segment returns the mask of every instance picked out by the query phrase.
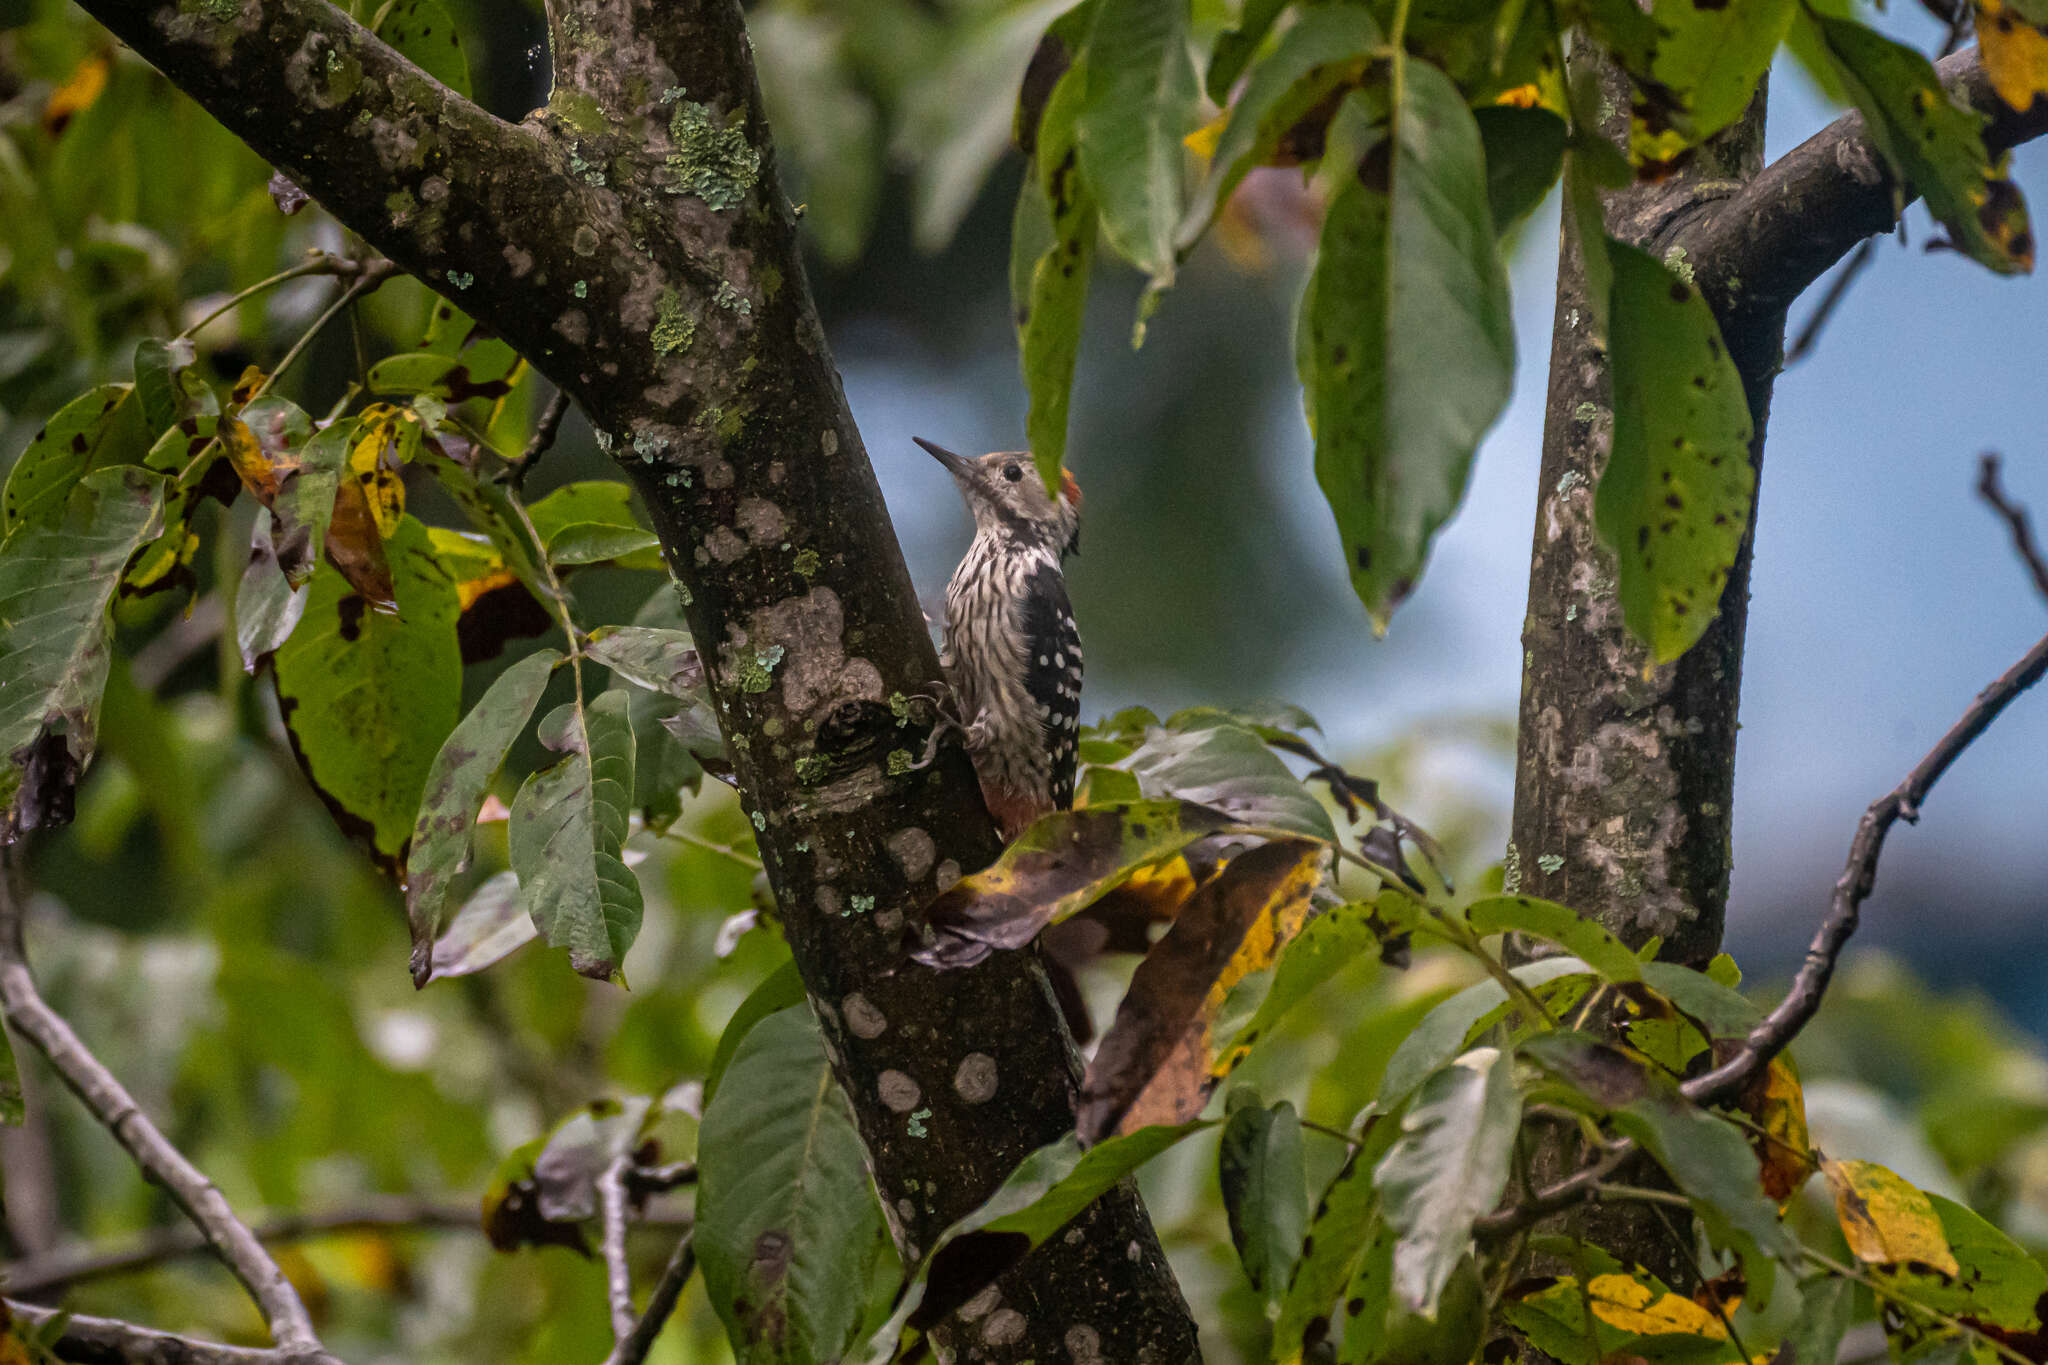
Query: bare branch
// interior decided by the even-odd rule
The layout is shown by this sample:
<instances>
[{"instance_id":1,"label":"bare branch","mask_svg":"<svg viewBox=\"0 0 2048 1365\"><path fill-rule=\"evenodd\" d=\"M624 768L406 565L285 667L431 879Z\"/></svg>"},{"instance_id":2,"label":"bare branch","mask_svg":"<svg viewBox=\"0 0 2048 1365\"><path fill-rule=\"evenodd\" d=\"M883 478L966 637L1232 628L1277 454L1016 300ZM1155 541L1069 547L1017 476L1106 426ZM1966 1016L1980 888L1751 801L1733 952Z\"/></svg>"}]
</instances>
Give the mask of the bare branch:
<instances>
[{"instance_id":1,"label":"bare branch","mask_svg":"<svg viewBox=\"0 0 2048 1365\"><path fill-rule=\"evenodd\" d=\"M37 992L26 960L23 929L25 896L19 843L0 850L0 1002L9 1027L39 1051L75 1095L128 1153L148 1179L164 1188L250 1293L280 1349L310 1358L327 1359L306 1310L293 1286L250 1229L236 1215L216 1186L168 1141L120 1083Z\"/></svg>"},{"instance_id":2,"label":"bare branch","mask_svg":"<svg viewBox=\"0 0 2048 1365\"><path fill-rule=\"evenodd\" d=\"M641 1365L662 1328L672 1314L695 1265L693 1237L686 1236L679 1241L649 1297L647 1308L605 1361L603 1365Z\"/></svg>"},{"instance_id":3,"label":"bare branch","mask_svg":"<svg viewBox=\"0 0 2048 1365\"><path fill-rule=\"evenodd\" d=\"M55 1346L64 1360L84 1365L316 1365L333 1359L320 1351L232 1346L145 1328L117 1320L80 1315L65 1315L56 1310L8 1299L4 1305L17 1321L39 1328L62 1316L66 1320Z\"/></svg>"},{"instance_id":4,"label":"bare branch","mask_svg":"<svg viewBox=\"0 0 2048 1365\"><path fill-rule=\"evenodd\" d=\"M2011 501L2004 492L2000 475L2002 458L1994 452L1986 452L1981 456L1978 490L1981 497L2006 521L2016 552L2028 569L2039 594L2048 602L2048 566L2034 538L2027 509Z\"/></svg>"},{"instance_id":5,"label":"bare branch","mask_svg":"<svg viewBox=\"0 0 2048 1365\"><path fill-rule=\"evenodd\" d=\"M1825 291L1792 343L1787 347L1784 362L1787 368L1798 363L1811 353L1823 331L1857 279L1875 257L1877 244L1876 239L1867 239L1859 246Z\"/></svg>"},{"instance_id":6,"label":"bare branch","mask_svg":"<svg viewBox=\"0 0 2048 1365\"><path fill-rule=\"evenodd\" d=\"M623 1342L634 1330L636 1316L633 1309L631 1275L626 1246L627 1216L627 1180L632 1161L630 1154L622 1154L607 1165L595 1181L599 1204L601 1253L606 1268L607 1292L615 1341Z\"/></svg>"},{"instance_id":7,"label":"bare branch","mask_svg":"<svg viewBox=\"0 0 2048 1365\"><path fill-rule=\"evenodd\" d=\"M552 447L571 404L568 394L564 390L557 389L537 420L534 431L517 463L509 470L509 479L515 491L523 493L526 479L541 457Z\"/></svg>"},{"instance_id":8,"label":"bare branch","mask_svg":"<svg viewBox=\"0 0 2048 1365\"><path fill-rule=\"evenodd\" d=\"M1843 116L1777 160L1737 192L1691 218L1667 245L1683 246L1695 267L1695 278L1728 328L1734 317L1773 317L1865 238L1892 229L1899 209L1917 197L1910 187L1899 187L1868 133L1860 112ZM1994 156L2048 132L2048 101L2038 100L2024 113L2013 112L1994 91L1975 48L1944 58L1935 69L1951 95L1989 118L1984 141Z\"/></svg>"},{"instance_id":9,"label":"bare branch","mask_svg":"<svg viewBox=\"0 0 2048 1365\"><path fill-rule=\"evenodd\" d=\"M1886 835L1897 819L1916 822L1924 799L1947 770L2015 698L2048 674L2048 636L2044 636L2027 654L1979 694L1954 725L1895 789L1872 804L1859 822L1844 870L1835 885L1830 907L1785 998L1750 1032L1734 1055L1710 1071L1683 1084L1682 1094L1702 1106L1720 1102L1738 1093L1798 1034L1819 1008L1840 955L1858 925L1861 905L1871 892ZM1996 456L1986 456L1979 491L2008 522L2019 554L2026 560L2044 594L2048 594L2048 572L2033 544L2025 513L2005 499L1998 485Z\"/></svg>"}]
</instances>

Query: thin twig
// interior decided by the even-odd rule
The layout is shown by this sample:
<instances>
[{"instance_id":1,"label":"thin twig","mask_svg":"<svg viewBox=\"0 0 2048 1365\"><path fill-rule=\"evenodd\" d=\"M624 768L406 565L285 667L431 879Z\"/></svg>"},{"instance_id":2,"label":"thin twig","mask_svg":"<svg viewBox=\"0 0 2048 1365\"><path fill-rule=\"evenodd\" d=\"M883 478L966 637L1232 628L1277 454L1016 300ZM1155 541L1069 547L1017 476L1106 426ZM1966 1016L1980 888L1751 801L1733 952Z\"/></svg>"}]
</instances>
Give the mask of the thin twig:
<instances>
[{"instance_id":1,"label":"thin twig","mask_svg":"<svg viewBox=\"0 0 2048 1365\"><path fill-rule=\"evenodd\" d=\"M1703 1106L1719 1103L1740 1092L1802 1029L1818 1009L1840 955L1858 925L1861 905L1872 891L1886 835L1896 820L1917 821L1922 803L1947 770L2014 700L2048 673L2048 636L2044 636L2027 654L1978 695L1952 727L1894 790L1872 804L1859 822L1844 869L1834 886L1831 904L1784 999L1749 1034L1733 1055L1714 1069L1681 1085L1685 1098ZM1979 489L2007 521L2019 553L2035 574L2047 576L2031 543L2024 514L1999 494L1994 459L1980 480Z\"/></svg>"},{"instance_id":2,"label":"thin twig","mask_svg":"<svg viewBox=\"0 0 2048 1365\"><path fill-rule=\"evenodd\" d=\"M608 1298L615 1341L624 1341L635 1327L630 1266L626 1247L627 1213L626 1179L632 1163L630 1154L622 1154L606 1166L595 1180L599 1206L601 1254L606 1268Z\"/></svg>"},{"instance_id":3,"label":"thin twig","mask_svg":"<svg viewBox=\"0 0 2048 1365\"><path fill-rule=\"evenodd\" d=\"M310 1354L284 1347L260 1348L226 1345L141 1327L123 1321L73 1314L9 1299L4 1304L17 1322L39 1329L63 1316L64 1325L55 1345L62 1359L85 1365L307 1365L313 1361L332 1361L322 1353Z\"/></svg>"},{"instance_id":4,"label":"thin twig","mask_svg":"<svg viewBox=\"0 0 2048 1365\"><path fill-rule=\"evenodd\" d=\"M1637 1190L1634 1195L1650 1204L1650 1211L1664 1229L1675 1248L1691 1272L1696 1285L1695 1296L1704 1295L1710 1308L1735 1348L1740 1359L1747 1361L1754 1359L1745 1346L1710 1277L1706 1273L1694 1251L1690 1238L1683 1235L1659 1205L1665 1200L1649 1196L1663 1196L1669 1192ZM1689 1210L1691 1204L1682 1196L1673 1196Z\"/></svg>"},{"instance_id":5,"label":"thin twig","mask_svg":"<svg viewBox=\"0 0 2048 1365\"><path fill-rule=\"evenodd\" d=\"M722 855L758 872L764 869L760 860L729 845L718 843L679 826L672 825L665 833L667 837Z\"/></svg>"},{"instance_id":6,"label":"thin twig","mask_svg":"<svg viewBox=\"0 0 2048 1365\"><path fill-rule=\"evenodd\" d=\"M651 1292L646 1310L633 1325L631 1331L618 1343L603 1365L641 1365L666 1322L671 1316L695 1265L693 1237L686 1235L679 1241Z\"/></svg>"},{"instance_id":7,"label":"thin twig","mask_svg":"<svg viewBox=\"0 0 2048 1365\"><path fill-rule=\"evenodd\" d=\"M309 260L274 274L237 292L211 311L179 332L174 340L194 336L219 317L258 294L295 278L317 275L352 276L361 273L364 263L353 259L322 251L316 251Z\"/></svg>"},{"instance_id":8,"label":"thin twig","mask_svg":"<svg viewBox=\"0 0 2048 1365\"><path fill-rule=\"evenodd\" d=\"M1475 1235L1481 1238L1495 1238L1516 1233L1532 1226L1551 1214L1593 1197L1611 1174L1637 1152L1633 1140L1623 1139L1610 1146L1598 1160L1530 1197L1498 1210L1478 1220L1474 1226Z\"/></svg>"},{"instance_id":9,"label":"thin twig","mask_svg":"<svg viewBox=\"0 0 2048 1365\"><path fill-rule=\"evenodd\" d=\"M2028 569L2038 592L2048 602L2048 565L2034 539L2028 512L2023 506L2013 503L2004 492L2000 476L2001 458L1996 452L1985 452L1981 457L1977 492L2006 522L2016 551Z\"/></svg>"},{"instance_id":10,"label":"thin twig","mask_svg":"<svg viewBox=\"0 0 2048 1365\"><path fill-rule=\"evenodd\" d=\"M23 924L26 896L22 878L21 845L0 847L0 1008L15 1033L30 1043L151 1180L162 1187L211 1244L253 1298L279 1348L310 1357L327 1359L304 1305L293 1286L253 1232L237 1216L217 1187L169 1142L110 1071L90 1051L65 1021L41 999L31 976L25 954Z\"/></svg>"},{"instance_id":11,"label":"thin twig","mask_svg":"<svg viewBox=\"0 0 2048 1365\"><path fill-rule=\"evenodd\" d=\"M533 432L521 456L508 472L508 478L515 492L523 495L526 478L533 468L554 443L570 405L570 399L565 391L557 389L541 412Z\"/></svg>"},{"instance_id":12,"label":"thin twig","mask_svg":"<svg viewBox=\"0 0 2048 1365\"><path fill-rule=\"evenodd\" d=\"M695 1184L698 1177L696 1162L678 1161L657 1166L634 1166L627 1172L627 1189L637 1199L643 1199L651 1194L667 1192L683 1186Z\"/></svg>"},{"instance_id":13,"label":"thin twig","mask_svg":"<svg viewBox=\"0 0 2048 1365\"><path fill-rule=\"evenodd\" d=\"M1802 361L1813 349L1824 329L1858 277L1874 258L1879 238L1863 241L1830 283L1790 347L1786 351L1783 363L1787 368Z\"/></svg>"}]
</instances>

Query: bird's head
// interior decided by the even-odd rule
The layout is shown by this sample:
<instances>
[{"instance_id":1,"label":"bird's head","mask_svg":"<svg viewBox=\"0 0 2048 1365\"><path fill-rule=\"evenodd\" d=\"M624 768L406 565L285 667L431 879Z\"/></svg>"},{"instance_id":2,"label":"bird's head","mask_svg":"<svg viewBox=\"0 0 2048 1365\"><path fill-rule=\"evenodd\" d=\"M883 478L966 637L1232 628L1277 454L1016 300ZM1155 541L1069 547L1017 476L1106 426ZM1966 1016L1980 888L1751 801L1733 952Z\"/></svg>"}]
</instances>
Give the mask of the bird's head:
<instances>
[{"instance_id":1,"label":"bird's head","mask_svg":"<svg viewBox=\"0 0 2048 1365\"><path fill-rule=\"evenodd\" d=\"M1071 473L1062 468L1060 496L1049 495L1028 452L994 452L975 459L963 457L922 438L912 438L951 473L975 519L978 533L1002 534L1034 544L1043 544L1064 555L1078 552L1081 493Z\"/></svg>"}]
</instances>

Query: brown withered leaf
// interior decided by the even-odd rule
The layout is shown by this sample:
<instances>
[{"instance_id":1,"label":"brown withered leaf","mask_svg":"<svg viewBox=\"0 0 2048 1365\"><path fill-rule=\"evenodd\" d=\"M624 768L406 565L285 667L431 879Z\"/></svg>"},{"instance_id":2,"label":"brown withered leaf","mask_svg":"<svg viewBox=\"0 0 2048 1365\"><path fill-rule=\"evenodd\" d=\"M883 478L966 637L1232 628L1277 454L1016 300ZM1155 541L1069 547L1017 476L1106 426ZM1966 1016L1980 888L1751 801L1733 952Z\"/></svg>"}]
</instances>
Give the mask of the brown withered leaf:
<instances>
[{"instance_id":1,"label":"brown withered leaf","mask_svg":"<svg viewBox=\"0 0 2048 1365\"><path fill-rule=\"evenodd\" d=\"M1754 1119L1756 1127L1749 1132L1749 1140L1758 1157L1765 1192L1783 1207L1801 1190L1816 1169L1800 1081L1790 1061L1781 1055L1743 1091L1739 1106Z\"/></svg>"},{"instance_id":2,"label":"brown withered leaf","mask_svg":"<svg viewBox=\"0 0 2048 1365\"><path fill-rule=\"evenodd\" d=\"M963 879L935 899L925 910L926 941L911 953L918 962L940 969L967 966L985 959L993 950L1022 947L1047 926L1071 916L1144 868L1231 824L1228 816L1212 808L1176 799L1119 803L1049 814L1030 826L989 868Z\"/></svg>"},{"instance_id":3,"label":"brown withered leaf","mask_svg":"<svg viewBox=\"0 0 2048 1365\"><path fill-rule=\"evenodd\" d=\"M376 610L389 613L398 610L392 576L375 514L361 480L349 477L339 485L332 517L326 533L325 546L327 556L351 587Z\"/></svg>"},{"instance_id":4,"label":"brown withered leaf","mask_svg":"<svg viewBox=\"0 0 2048 1365\"><path fill-rule=\"evenodd\" d=\"M1138 968L1084 1080L1076 1128L1084 1143L1152 1124L1178 1124L1197 1117L1220 1079L1212 1028L1232 988L1250 974L1269 969L1306 919L1313 890L1322 880L1327 847L1309 839L1286 839L1264 844L1233 859L1194 894L1169 930Z\"/></svg>"}]
</instances>

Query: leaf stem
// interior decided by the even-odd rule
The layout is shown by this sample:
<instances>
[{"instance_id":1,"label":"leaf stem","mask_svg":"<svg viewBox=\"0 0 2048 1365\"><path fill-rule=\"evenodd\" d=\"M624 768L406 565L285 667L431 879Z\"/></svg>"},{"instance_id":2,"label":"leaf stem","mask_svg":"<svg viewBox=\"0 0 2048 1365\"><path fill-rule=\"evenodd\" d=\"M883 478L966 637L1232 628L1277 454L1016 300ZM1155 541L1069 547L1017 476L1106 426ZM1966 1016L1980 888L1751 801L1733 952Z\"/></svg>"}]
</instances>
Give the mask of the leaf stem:
<instances>
[{"instance_id":1,"label":"leaf stem","mask_svg":"<svg viewBox=\"0 0 2048 1365\"><path fill-rule=\"evenodd\" d=\"M2013 1365L2033 1365L2024 1354L1964 1321L1920 1302L1861 1270L1841 1263L1822 1253L1802 1245L1797 1250L1813 1264L1831 1273L1864 1286L1877 1296L1922 1314L1946 1327L1966 1334L1985 1344Z\"/></svg>"}]
</instances>

